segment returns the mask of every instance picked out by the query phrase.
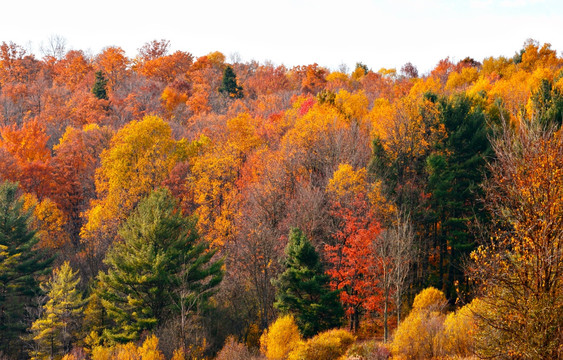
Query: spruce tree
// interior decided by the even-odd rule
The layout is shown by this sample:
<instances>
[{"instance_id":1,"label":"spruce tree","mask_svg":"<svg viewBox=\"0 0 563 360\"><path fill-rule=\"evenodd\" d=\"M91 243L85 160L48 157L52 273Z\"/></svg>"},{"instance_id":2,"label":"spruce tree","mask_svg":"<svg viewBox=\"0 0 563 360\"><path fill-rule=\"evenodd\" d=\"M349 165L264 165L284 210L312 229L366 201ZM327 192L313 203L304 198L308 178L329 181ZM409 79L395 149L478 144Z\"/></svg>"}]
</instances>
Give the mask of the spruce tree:
<instances>
[{"instance_id":1,"label":"spruce tree","mask_svg":"<svg viewBox=\"0 0 563 360\"><path fill-rule=\"evenodd\" d=\"M243 98L243 88L237 83L237 79L233 69L230 65L227 65L223 73L222 83L219 88L219 92L229 96L229 97L238 99Z\"/></svg>"},{"instance_id":2,"label":"spruce tree","mask_svg":"<svg viewBox=\"0 0 563 360\"><path fill-rule=\"evenodd\" d=\"M0 186L0 257L3 264L0 268L0 352L7 354L24 353L21 338L31 323L26 320L26 306L30 306L33 298L41 294L37 278L48 273L52 258L47 257L43 251L34 248L38 241L35 231L30 229L30 223L33 209L24 210L23 201L18 195L17 183L3 182Z\"/></svg>"},{"instance_id":3,"label":"spruce tree","mask_svg":"<svg viewBox=\"0 0 563 360\"><path fill-rule=\"evenodd\" d=\"M287 256L283 262L285 270L274 283L277 289L275 306L282 312L293 314L303 336L310 337L322 331L341 325L344 312L339 300L339 291L332 291L329 286L329 277L325 273L318 254L314 247L301 230L294 228L290 232L288 245L285 250Z\"/></svg>"},{"instance_id":4,"label":"spruce tree","mask_svg":"<svg viewBox=\"0 0 563 360\"><path fill-rule=\"evenodd\" d=\"M48 301L43 307L43 312L40 318L33 323L31 329L33 339L36 343L36 349L31 352L32 359L56 358L69 353L76 333L79 329L80 320L85 302L83 301L81 293L78 291L77 286L80 281L78 271L74 272L67 261L59 268L54 270L52 277L47 283L40 287L47 293Z\"/></svg>"},{"instance_id":5,"label":"spruce tree","mask_svg":"<svg viewBox=\"0 0 563 360\"><path fill-rule=\"evenodd\" d=\"M92 89L92 92L96 98L106 100L108 100L107 89L107 80L104 75L102 71L97 71L95 75L95 81L94 85Z\"/></svg>"},{"instance_id":6,"label":"spruce tree","mask_svg":"<svg viewBox=\"0 0 563 360\"><path fill-rule=\"evenodd\" d=\"M216 250L208 250L208 243L200 239L196 230L196 223L194 219L184 217L177 206L177 202L165 188L151 192L149 197L140 202L137 208L119 231L122 241L116 242L108 252L105 261L108 267L107 273L99 273L100 297L109 317L116 325L104 330L104 337L116 342L126 342L138 339L141 332L153 329L174 314L179 312L186 304L192 305L194 301L203 305L222 279L222 260L216 261L212 259Z\"/></svg>"}]
</instances>

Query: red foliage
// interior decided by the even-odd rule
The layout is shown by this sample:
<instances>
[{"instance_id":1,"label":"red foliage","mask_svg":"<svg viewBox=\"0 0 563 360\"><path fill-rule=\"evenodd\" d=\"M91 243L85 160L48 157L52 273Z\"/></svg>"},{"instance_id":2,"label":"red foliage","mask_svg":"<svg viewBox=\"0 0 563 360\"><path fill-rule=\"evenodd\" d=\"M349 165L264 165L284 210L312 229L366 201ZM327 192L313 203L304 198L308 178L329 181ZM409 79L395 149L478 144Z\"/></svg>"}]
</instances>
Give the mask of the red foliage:
<instances>
[{"instance_id":1,"label":"red foliage","mask_svg":"<svg viewBox=\"0 0 563 360\"><path fill-rule=\"evenodd\" d=\"M342 221L341 229L336 235L338 242L335 246L325 245L325 250L327 258L332 267L326 272L332 278L331 285L333 289L342 289L340 296L348 316L357 315L365 311L375 311L379 310L382 299L381 291L378 287L378 264L375 254L375 242L381 230L380 225L363 195L359 195L348 209L339 204L335 204L333 214Z\"/></svg>"}]
</instances>

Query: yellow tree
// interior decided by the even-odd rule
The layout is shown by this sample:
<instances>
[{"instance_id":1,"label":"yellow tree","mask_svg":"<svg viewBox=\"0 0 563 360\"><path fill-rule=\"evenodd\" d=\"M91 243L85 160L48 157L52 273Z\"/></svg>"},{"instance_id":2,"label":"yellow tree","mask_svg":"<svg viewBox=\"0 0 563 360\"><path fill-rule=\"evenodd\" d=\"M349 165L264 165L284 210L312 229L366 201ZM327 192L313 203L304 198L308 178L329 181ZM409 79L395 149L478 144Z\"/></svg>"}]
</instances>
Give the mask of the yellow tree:
<instances>
[{"instance_id":1,"label":"yellow tree","mask_svg":"<svg viewBox=\"0 0 563 360\"><path fill-rule=\"evenodd\" d=\"M111 140L110 147L102 152L100 168L96 171L96 191L98 199L92 202L92 207L86 214L88 220L81 231L82 238L90 244L90 249L102 254L116 232L121 221L126 218L139 201L162 183L176 163L183 158L187 151L187 142L183 140L177 141L173 139L170 126L160 118L155 116L147 116L140 121L132 121L117 132ZM96 243L93 239L102 240L102 243Z\"/></svg>"},{"instance_id":2,"label":"yellow tree","mask_svg":"<svg viewBox=\"0 0 563 360\"><path fill-rule=\"evenodd\" d=\"M491 165L490 178L485 185L486 195L486 205L494 220L489 238L472 255L474 262L472 276L480 285L481 304L476 312L479 329L477 348L481 356L488 357L507 355L511 358L528 359L555 359L560 357L562 348L563 310L563 131L544 128L536 124L525 123L515 132L508 130L493 144L497 161Z\"/></svg>"}]
</instances>

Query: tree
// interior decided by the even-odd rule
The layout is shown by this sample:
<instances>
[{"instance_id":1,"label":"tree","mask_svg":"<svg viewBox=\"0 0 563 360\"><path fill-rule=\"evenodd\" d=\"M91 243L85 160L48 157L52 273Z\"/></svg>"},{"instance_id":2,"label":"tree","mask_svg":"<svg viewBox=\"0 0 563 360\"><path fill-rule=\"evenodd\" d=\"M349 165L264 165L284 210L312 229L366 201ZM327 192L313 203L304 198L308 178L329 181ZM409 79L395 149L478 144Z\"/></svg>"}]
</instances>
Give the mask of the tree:
<instances>
[{"instance_id":1,"label":"tree","mask_svg":"<svg viewBox=\"0 0 563 360\"><path fill-rule=\"evenodd\" d=\"M141 201L136 209L119 231L122 241L118 241L109 249L105 260L108 270L99 274L101 298L109 316L115 323L114 327L107 328L104 334L107 338L120 342L137 340L143 330L151 330L162 323L177 311L175 304L182 302L189 305L195 300L200 305L205 305L215 286L223 279L222 260L214 260L215 250L208 250L208 243L199 239L194 218L185 218L178 209L176 201L166 189L158 189Z\"/></svg>"},{"instance_id":2,"label":"tree","mask_svg":"<svg viewBox=\"0 0 563 360\"><path fill-rule=\"evenodd\" d=\"M345 307L346 315L350 316L350 330L358 331L362 313L378 310L381 302L381 292L379 288L379 270L374 250L376 240L381 230L379 222L375 218L374 212L370 210L364 197L360 194L355 200L352 206L348 208L336 207L335 213L342 221L342 227L336 235L339 242L335 245L325 245L326 256L331 265L327 272L331 277L331 288L341 290L340 297Z\"/></svg>"},{"instance_id":3,"label":"tree","mask_svg":"<svg viewBox=\"0 0 563 360\"><path fill-rule=\"evenodd\" d=\"M235 73L231 66L227 65L223 72L223 77L221 85L219 88L219 92L223 93L231 98L239 99L244 97L242 85L241 87L237 82L237 78Z\"/></svg>"},{"instance_id":4,"label":"tree","mask_svg":"<svg viewBox=\"0 0 563 360\"><path fill-rule=\"evenodd\" d=\"M108 80L105 77L102 71L98 71L95 73L95 77L96 76L94 85L92 89L92 92L96 98L106 100L108 100L107 89L107 84Z\"/></svg>"},{"instance_id":5,"label":"tree","mask_svg":"<svg viewBox=\"0 0 563 360\"><path fill-rule=\"evenodd\" d=\"M31 327L33 338L37 345L37 349L31 353L32 359L53 358L69 353L76 336L76 332L79 328L79 320L82 315L84 303L82 296L76 287L80 281L78 271L74 272L66 260L62 266L54 270L50 280L41 286L43 291L47 293L48 301L43 307L43 312L40 318L35 321Z\"/></svg>"},{"instance_id":6,"label":"tree","mask_svg":"<svg viewBox=\"0 0 563 360\"><path fill-rule=\"evenodd\" d=\"M458 284L458 289L467 292L470 287L464 273L464 265L475 246L476 240L469 226L476 220L483 224L486 220L486 215L478 199L482 193L481 183L486 175L486 159L492 155L488 137L489 133L484 113L465 96L457 96L449 100L442 100L440 108L440 121L444 126L447 137L436 144L435 151L426 158L428 177L427 191L430 195L430 216L437 225L434 232L436 240L438 256L438 280L436 285L443 290L449 299L455 299L458 295L454 284Z\"/></svg>"},{"instance_id":7,"label":"tree","mask_svg":"<svg viewBox=\"0 0 563 360\"><path fill-rule=\"evenodd\" d=\"M518 130L507 129L493 144L497 162L490 164L490 177L485 184L485 204L492 217L490 229L480 246L472 254L473 263L471 277L479 283L478 294L481 301L476 317L479 329L477 345L478 354L484 357L496 357L506 354L513 358L528 359L560 359L563 339L563 238L563 133L536 123L522 123Z\"/></svg>"},{"instance_id":8,"label":"tree","mask_svg":"<svg viewBox=\"0 0 563 360\"><path fill-rule=\"evenodd\" d=\"M286 248L286 258L283 262L285 270L274 283L277 288L277 299L275 306L284 313L290 313L294 315L302 336L310 337L320 332L341 325L344 312L338 300L339 292L330 289L329 278L324 272L323 267L318 254L308 238L298 228L292 228L289 237L289 242Z\"/></svg>"},{"instance_id":9,"label":"tree","mask_svg":"<svg viewBox=\"0 0 563 360\"><path fill-rule=\"evenodd\" d=\"M30 222L33 209L23 211L23 199L17 197L17 185L9 182L3 182L0 186L0 247L3 248L4 258L10 262L10 266L0 272L0 350L9 354L23 352L19 338L30 325L25 319L25 307L31 304L31 299L41 293L37 280L39 276L46 274L53 259L45 256L43 252L35 248L38 241L35 231L30 229Z\"/></svg>"}]
</instances>

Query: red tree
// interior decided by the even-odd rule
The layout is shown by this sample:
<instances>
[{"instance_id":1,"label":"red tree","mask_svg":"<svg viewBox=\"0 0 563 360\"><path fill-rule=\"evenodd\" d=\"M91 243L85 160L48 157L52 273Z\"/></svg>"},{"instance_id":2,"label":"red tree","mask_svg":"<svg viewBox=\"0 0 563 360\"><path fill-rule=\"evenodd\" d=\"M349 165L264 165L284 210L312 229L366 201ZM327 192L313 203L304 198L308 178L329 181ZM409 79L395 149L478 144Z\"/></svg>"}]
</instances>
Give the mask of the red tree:
<instances>
[{"instance_id":1,"label":"red tree","mask_svg":"<svg viewBox=\"0 0 563 360\"><path fill-rule=\"evenodd\" d=\"M379 278L378 262L374 250L376 241L381 230L380 225L364 196L359 194L350 207L343 207L339 204L335 204L334 214L342 221L341 230L337 232L336 237L338 241L336 245L325 245L325 250L328 261L332 266L326 272L332 279L331 283L332 289L341 289L340 298L350 319L350 330L358 331L361 314L365 312L371 312L379 310L382 299L381 290L378 286Z\"/></svg>"}]
</instances>

